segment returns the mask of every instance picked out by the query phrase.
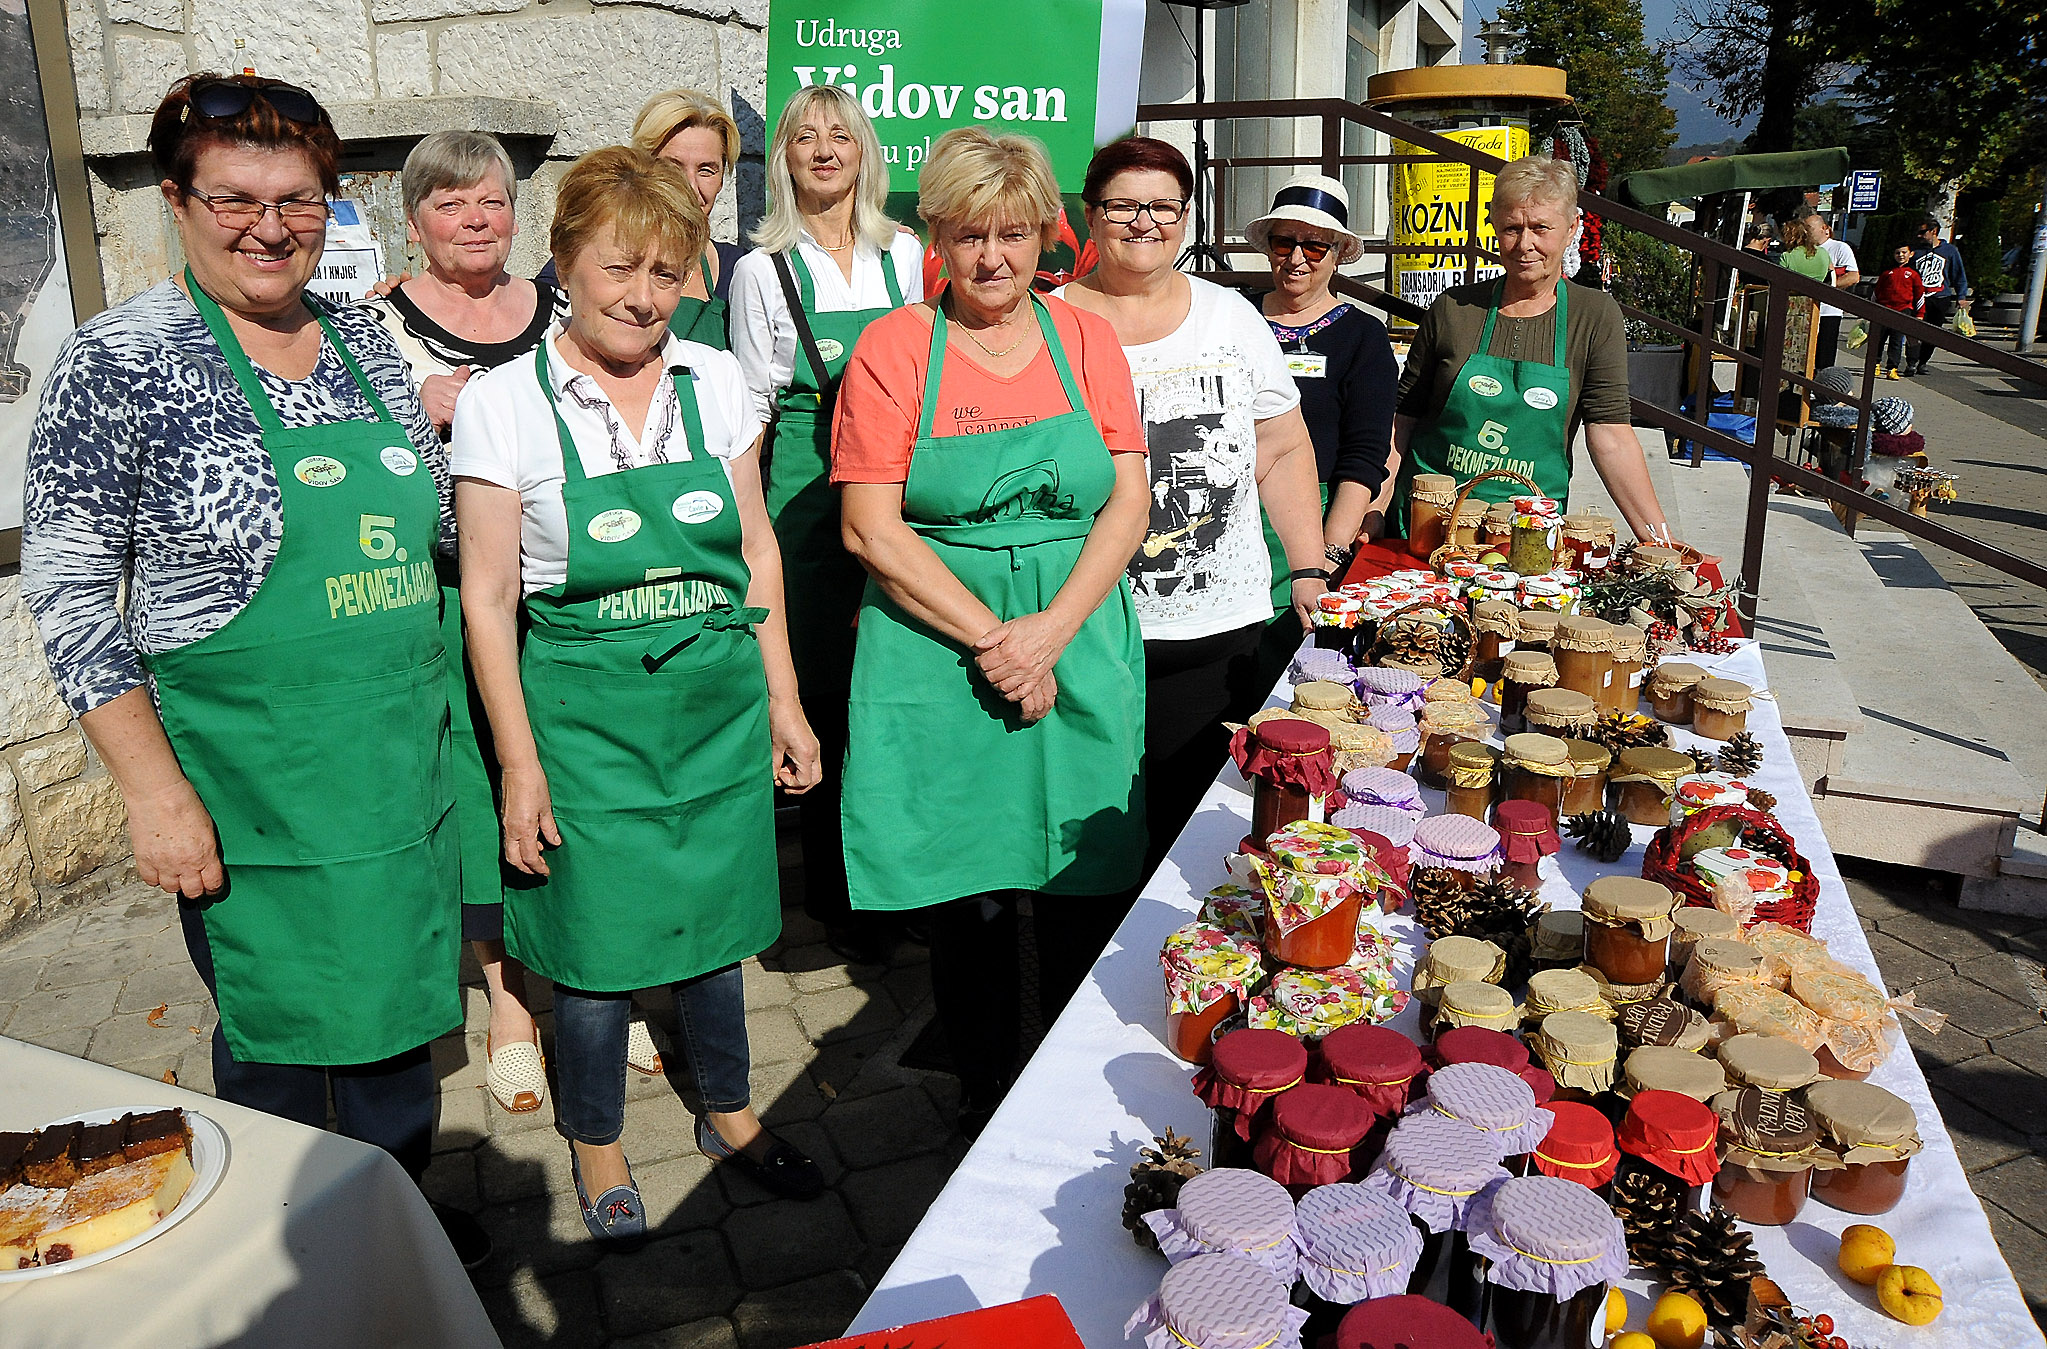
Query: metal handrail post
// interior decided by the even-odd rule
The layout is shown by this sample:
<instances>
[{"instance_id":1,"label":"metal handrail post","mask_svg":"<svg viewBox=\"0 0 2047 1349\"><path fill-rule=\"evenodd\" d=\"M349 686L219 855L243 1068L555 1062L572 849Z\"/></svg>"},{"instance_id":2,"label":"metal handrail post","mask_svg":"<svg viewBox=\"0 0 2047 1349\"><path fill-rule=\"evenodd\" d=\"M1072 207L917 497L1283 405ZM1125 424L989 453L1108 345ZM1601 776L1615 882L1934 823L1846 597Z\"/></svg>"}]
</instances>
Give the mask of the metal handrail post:
<instances>
[{"instance_id":1,"label":"metal handrail post","mask_svg":"<svg viewBox=\"0 0 2047 1349\"><path fill-rule=\"evenodd\" d=\"M1709 341L1701 340L1698 344L1686 343L1697 355L1699 366L1695 387L1694 416L1699 423L1710 426L1710 415L1718 396L1713 381L1714 355ZM1711 315L1716 306L1720 262L1709 256L1701 261L1699 296L1700 339L1710 338ZM1703 441L1692 437L1690 465L1697 469L1702 465L1705 448Z\"/></svg>"},{"instance_id":2,"label":"metal handrail post","mask_svg":"<svg viewBox=\"0 0 2047 1349\"><path fill-rule=\"evenodd\" d=\"M1776 458L1776 424L1781 387L1775 373L1781 368L1785 348L1789 293L1772 285L1768 305L1762 355L1764 379L1759 389L1755 435L1750 457L1751 479L1741 569L1741 592L1736 602L1745 622L1753 629L1760 592L1764 539L1772 480L1771 468Z\"/></svg>"}]
</instances>

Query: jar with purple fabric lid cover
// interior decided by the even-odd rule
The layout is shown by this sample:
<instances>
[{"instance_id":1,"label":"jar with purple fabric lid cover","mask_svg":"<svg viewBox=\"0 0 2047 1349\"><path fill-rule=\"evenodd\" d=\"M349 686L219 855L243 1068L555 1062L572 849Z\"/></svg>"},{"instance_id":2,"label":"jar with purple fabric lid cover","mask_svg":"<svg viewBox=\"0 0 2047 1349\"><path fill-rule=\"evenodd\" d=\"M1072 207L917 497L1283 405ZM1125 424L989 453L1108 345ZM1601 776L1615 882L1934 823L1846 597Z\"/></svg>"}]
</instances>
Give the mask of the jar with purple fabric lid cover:
<instances>
[{"instance_id":1,"label":"jar with purple fabric lid cover","mask_svg":"<svg viewBox=\"0 0 2047 1349\"><path fill-rule=\"evenodd\" d=\"M1166 1257L1175 1263L1200 1254L1227 1253L1244 1256L1290 1286L1297 1274L1298 1252L1295 1244L1294 1202L1286 1187L1254 1169L1216 1168L1191 1177L1181 1188L1175 1207L1144 1215Z\"/></svg>"},{"instance_id":2,"label":"jar with purple fabric lid cover","mask_svg":"<svg viewBox=\"0 0 2047 1349\"><path fill-rule=\"evenodd\" d=\"M1296 1222L1308 1319L1305 1338L1313 1345L1333 1331L1349 1307L1373 1298L1404 1294L1423 1246L1421 1237L1403 1209L1385 1194L1355 1184L1337 1183L1312 1190L1298 1202Z\"/></svg>"},{"instance_id":3,"label":"jar with purple fabric lid cover","mask_svg":"<svg viewBox=\"0 0 2047 1349\"><path fill-rule=\"evenodd\" d=\"M1490 825L1465 815L1448 814L1424 818L1417 826L1409 850L1412 866L1445 867L1467 874L1471 883L1500 864L1503 856L1499 832Z\"/></svg>"},{"instance_id":4,"label":"jar with purple fabric lid cover","mask_svg":"<svg viewBox=\"0 0 2047 1349\"><path fill-rule=\"evenodd\" d=\"M1506 1181L1484 1199L1473 1217L1468 1242L1485 1263L1485 1280L1490 1285L1485 1323L1502 1349L1588 1349L1602 1338L1608 1285L1626 1276L1628 1263L1623 1225L1604 1201L1584 1186L1547 1175Z\"/></svg>"},{"instance_id":5,"label":"jar with purple fabric lid cover","mask_svg":"<svg viewBox=\"0 0 2047 1349\"><path fill-rule=\"evenodd\" d=\"M1409 813L1417 820L1426 814L1427 808L1416 780L1406 773L1387 767L1368 767L1353 770L1343 775L1341 782L1342 791L1350 804L1386 806Z\"/></svg>"},{"instance_id":6,"label":"jar with purple fabric lid cover","mask_svg":"<svg viewBox=\"0 0 2047 1349\"><path fill-rule=\"evenodd\" d=\"M1138 1338L1147 1349L1301 1349L1300 1331L1307 1314L1289 1303L1289 1287L1255 1263L1233 1254L1208 1254L1182 1260L1166 1273L1157 1293L1137 1309L1125 1326L1125 1336Z\"/></svg>"},{"instance_id":7,"label":"jar with purple fabric lid cover","mask_svg":"<svg viewBox=\"0 0 2047 1349\"><path fill-rule=\"evenodd\" d=\"M1429 679L1414 671L1387 667L1368 666L1357 669L1354 685L1359 697L1375 710L1384 706L1396 706L1411 713L1418 712L1425 700Z\"/></svg>"},{"instance_id":8,"label":"jar with purple fabric lid cover","mask_svg":"<svg viewBox=\"0 0 2047 1349\"><path fill-rule=\"evenodd\" d=\"M1289 666L1289 681L1294 684L1317 681L1326 681L1348 685L1354 683L1356 671L1349 657L1341 651L1315 646L1303 646Z\"/></svg>"},{"instance_id":9,"label":"jar with purple fabric lid cover","mask_svg":"<svg viewBox=\"0 0 2047 1349\"><path fill-rule=\"evenodd\" d=\"M1519 1170L1527 1154L1539 1144L1554 1122L1548 1112L1537 1105L1533 1088L1517 1073L1488 1063L1450 1063L1431 1075L1422 1101L1412 1108L1417 1113L1430 1111L1471 1128L1499 1151L1502 1161L1512 1170Z\"/></svg>"},{"instance_id":10,"label":"jar with purple fabric lid cover","mask_svg":"<svg viewBox=\"0 0 2047 1349\"><path fill-rule=\"evenodd\" d=\"M1419 725L1415 712L1403 705L1395 703L1372 704L1367 720L1372 727L1387 734L1391 739L1395 754L1390 767L1405 772L1413 760L1420 743Z\"/></svg>"},{"instance_id":11,"label":"jar with purple fabric lid cover","mask_svg":"<svg viewBox=\"0 0 2047 1349\"><path fill-rule=\"evenodd\" d=\"M1498 1162L1495 1148L1471 1128L1433 1114L1409 1116L1391 1133L1376 1169L1358 1183L1386 1194L1407 1211L1422 1237L1423 1247L1407 1290L1447 1305L1477 1325L1482 1308L1483 1290L1480 1272L1463 1234L1468 1215L1476 1200L1509 1175Z\"/></svg>"}]
</instances>

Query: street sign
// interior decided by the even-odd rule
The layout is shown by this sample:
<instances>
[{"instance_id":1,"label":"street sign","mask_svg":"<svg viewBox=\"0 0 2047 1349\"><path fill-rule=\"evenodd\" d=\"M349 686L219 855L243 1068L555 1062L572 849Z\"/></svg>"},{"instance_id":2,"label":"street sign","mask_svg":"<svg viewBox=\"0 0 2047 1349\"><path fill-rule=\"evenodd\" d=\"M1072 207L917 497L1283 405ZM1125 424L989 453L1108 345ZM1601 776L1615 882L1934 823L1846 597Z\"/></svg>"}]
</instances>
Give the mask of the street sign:
<instances>
[{"instance_id":1,"label":"street sign","mask_svg":"<svg viewBox=\"0 0 2047 1349\"><path fill-rule=\"evenodd\" d=\"M1870 212L1879 209L1881 178L1880 170L1859 169L1851 172L1846 183L1849 211Z\"/></svg>"}]
</instances>

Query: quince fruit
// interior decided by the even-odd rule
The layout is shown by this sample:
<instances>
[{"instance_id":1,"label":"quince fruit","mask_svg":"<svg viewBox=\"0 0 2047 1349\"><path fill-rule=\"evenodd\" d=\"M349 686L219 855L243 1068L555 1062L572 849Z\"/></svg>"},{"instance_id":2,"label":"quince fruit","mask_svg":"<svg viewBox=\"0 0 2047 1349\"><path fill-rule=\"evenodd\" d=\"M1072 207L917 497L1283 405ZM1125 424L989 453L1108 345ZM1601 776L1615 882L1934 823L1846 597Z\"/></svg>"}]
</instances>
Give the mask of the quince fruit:
<instances>
[{"instance_id":1,"label":"quince fruit","mask_svg":"<svg viewBox=\"0 0 2047 1349\"><path fill-rule=\"evenodd\" d=\"M1882 1229L1868 1224L1856 1224L1844 1229L1837 1259L1838 1268L1856 1283L1874 1287L1885 1269L1893 1264L1896 1254L1895 1240Z\"/></svg>"},{"instance_id":2,"label":"quince fruit","mask_svg":"<svg viewBox=\"0 0 2047 1349\"><path fill-rule=\"evenodd\" d=\"M1639 1332L1627 1332L1616 1337L1611 1341L1609 1349L1656 1349L1656 1343L1649 1335Z\"/></svg>"},{"instance_id":3,"label":"quince fruit","mask_svg":"<svg viewBox=\"0 0 2047 1349\"><path fill-rule=\"evenodd\" d=\"M1700 1349L1704 1342L1708 1327L1708 1319L1702 1306L1697 1300L1682 1292L1667 1292L1660 1297L1651 1310L1644 1328L1661 1349Z\"/></svg>"},{"instance_id":4,"label":"quince fruit","mask_svg":"<svg viewBox=\"0 0 2047 1349\"><path fill-rule=\"evenodd\" d=\"M1884 1311L1899 1321L1916 1326L1929 1324L1940 1315L1944 1304L1940 1287L1925 1270L1914 1266L1894 1264L1883 1270L1877 1281L1878 1302Z\"/></svg>"},{"instance_id":5,"label":"quince fruit","mask_svg":"<svg viewBox=\"0 0 2047 1349\"><path fill-rule=\"evenodd\" d=\"M1628 1318L1628 1303L1625 1293L1617 1288L1611 1288L1609 1293L1606 1305L1604 1327L1607 1334L1611 1335L1624 1329Z\"/></svg>"}]
</instances>

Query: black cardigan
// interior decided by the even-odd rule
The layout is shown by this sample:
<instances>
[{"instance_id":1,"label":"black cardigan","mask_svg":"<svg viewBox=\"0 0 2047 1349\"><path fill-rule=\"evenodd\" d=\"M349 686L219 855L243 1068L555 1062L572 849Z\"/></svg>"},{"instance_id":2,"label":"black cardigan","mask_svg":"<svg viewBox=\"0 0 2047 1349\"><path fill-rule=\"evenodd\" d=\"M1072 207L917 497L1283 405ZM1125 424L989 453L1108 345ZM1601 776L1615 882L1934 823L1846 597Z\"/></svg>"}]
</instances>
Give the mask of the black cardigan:
<instances>
[{"instance_id":1,"label":"black cardigan","mask_svg":"<svg viewBox=\"0 0 2047 1349\"><path fill-rule=\"evenodd\" d=\"M1386 479L1399 372L1385 326L1372 314L1344 302L1303 329L1271 324L1282 349L1290 354L1304 350L1327 358L1326 373L1319 377L1296 374L1302 412L1316 452L1319 482L1327 484L1353 480L1375 493Z\"/></svg>"}]
</instances>

